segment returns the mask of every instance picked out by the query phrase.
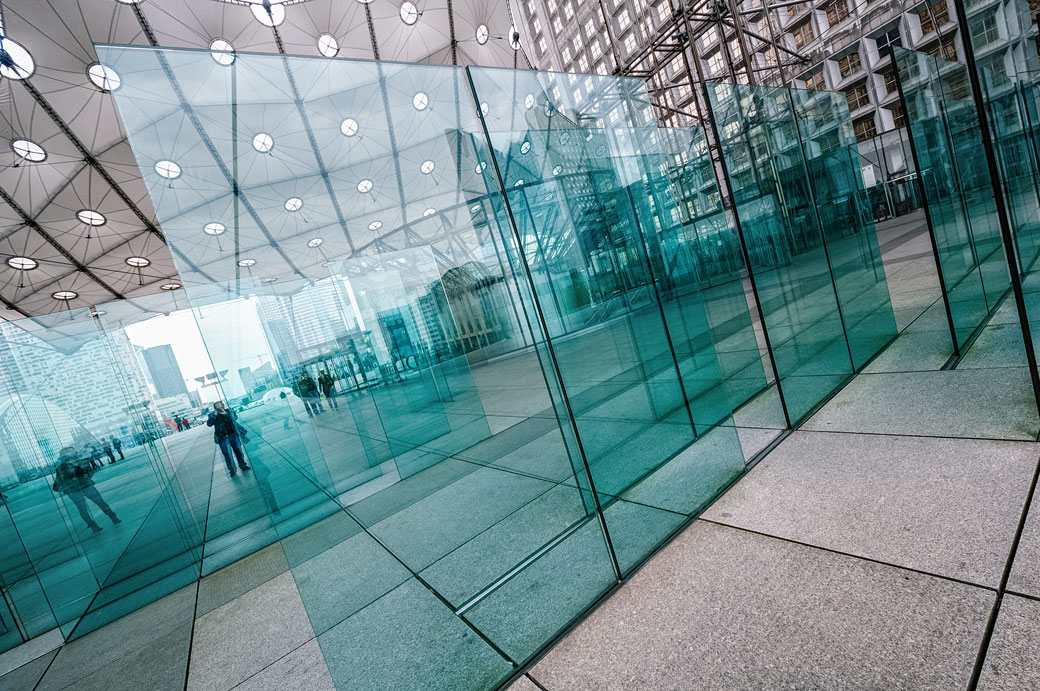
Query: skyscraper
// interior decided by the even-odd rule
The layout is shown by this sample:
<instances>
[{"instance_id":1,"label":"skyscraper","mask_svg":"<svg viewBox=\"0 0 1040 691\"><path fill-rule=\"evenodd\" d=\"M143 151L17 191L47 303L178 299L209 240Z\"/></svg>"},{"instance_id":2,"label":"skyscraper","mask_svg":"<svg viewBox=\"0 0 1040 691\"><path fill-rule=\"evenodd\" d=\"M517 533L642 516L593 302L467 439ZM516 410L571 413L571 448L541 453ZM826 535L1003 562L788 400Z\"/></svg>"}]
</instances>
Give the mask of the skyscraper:
<instances>
[{"instance_id":1,"label":"skyscraper","mask_svg":"<svg viewBox=\"0 0 1040 691\"><path fill-rule=\"evenodd\" d=\"M170 345L165 344L141 350L142 355L154 384L159 398L165 398L187 393L187 389L180 369Z\"/></svg>"}]
</instances>

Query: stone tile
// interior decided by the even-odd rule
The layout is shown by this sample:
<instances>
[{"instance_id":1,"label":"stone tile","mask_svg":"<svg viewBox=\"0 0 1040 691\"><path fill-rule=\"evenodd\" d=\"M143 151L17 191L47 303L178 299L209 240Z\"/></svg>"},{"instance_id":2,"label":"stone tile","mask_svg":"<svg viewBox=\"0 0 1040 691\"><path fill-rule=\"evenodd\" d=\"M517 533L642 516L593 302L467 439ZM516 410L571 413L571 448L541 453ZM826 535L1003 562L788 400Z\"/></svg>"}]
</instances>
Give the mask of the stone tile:
<instances>
[{"instance_id":1,"label":"stone tile","mask_svg":"<svg viewBox=\"0 0 1040 691\"><path fill-rule=\"evenodd\" d=\"M518 678L514 683L507 687L506 691L540 691L540 689L525 675Z\"/></svg>"},{"instance_id":2,"label":"stone tile","mask_svg":"<svg viewBox=\"0 0 1040 691\"><path fill-rule=\"evenodd\" d=\"M51 651L0 676L0 691L25 691L29 689L34 689L58 651Z\"/></svg>"},{"instance_id":3,"label":"stone tile","mask_svg":"<svg viewBox=\"0 0 1040 691\"><path fill-rule=\"evenodd\" d=\"M1011 595L1004 595L996 624L987 652L978 687L979 691L1034 691L1040 687L1040 663L1037 653L1040 648L1040 602Z\"/></svg>"},{"instance_id":4,"label":"stone tile","mask_svg":"<svg viewBox=\"0 0 1040 691\"><path fill-rule=\"evenodd\" d=\"M187 691L226 691L248 678L313 637L313 631L291 573L284 573L196 620Z\"/></svg>"},{"instance_id":5,"label":"stone tile","mask_svg":"<svg viewBox=\"0 0 1040 691\"><path fill-rule=\"evenodd\" d=\"M952 340L948 331L926 331L902 333L874 359L863 371L868 373L918 371L932 371L939 370L953 354Z\"/></svg>"},{"instance_id":6,"label":"stone tile","mask_svg":"<svg viewBox=\"0 0 1040 691\"><path fill-rule=\"evenodd\" d=\"M802 427L808 430L1028 440L1033 440L1040 427L1028 373L1024 367L990 370L956 370L932 372L862 374L855 378Z\"/></svg>"},{"instance_id":7,"label":"stone tile","mask_svg":"<svg viewBox=\"0 0 1040 691\"><path fill-rule=\"evenodd\" d=\"M196 616L201 616L226 603L288 570L289 566L280 544L276 543L203 578L200 584Z\"/></svg>"},{"instance_id":8,"label":"stone tile","mask_svg":"<svg viewBox=\"0 0 1040 691\"><path fill-rule=\"evenodd\" d=\"M56 628L44 634L36 637L0 654L0 676L20 667L60 647L65 641L60 629Z\"/></svg>"},{"instance_id":9,"label":"stone tile","mask_svg":"<svg viewBox=\"0 0 1040 691\"><path fill-rule=\"evenodd\" d=\"M115 661L136 653L158 639L185 625L190 625L194 614L196 586L192 585L184 588L67 644L62 648L36 691L55 691L66 687L96 672L102 675Z\"/></svg>"},{"instance_id":10,"label":"stone tile","mask_svg":"<svg viewBox=\"0 0 1040 691\"><path fill-rule=\"evenodd\" d=\"M984 328L957 366L958 369L1019 367L1027 367L1027 362L1022 331L1019 323L1005 324L991 324Z\"/></svg>"},{"instance_id":11,"label":"stone tile","mask_svg":"<svg viewBox=\"0 0 1040 691\"><path fill-rule=\"evenodd\" d=\"M803 432L794 432L706 512L705 518L752 530L996 588L1000 580L1040 449L1040 443Z\"/></svg>"},{"instance_id":12,"label":"stone tile","mask_svg":"<svg viewBox=\"0 0 1040 691\"><path fill-rule=\"evenodd\" d=\"M234 691L337 691L330 675L319 645L316 639L312 639L240 684L234 687Z\"/></svg>"},{"instance_id":13,"label":"stone tile","mask_svg":"<svg viewBox=\"0 0 1040 691\"><path fill-rule=\"evenodd\" d=\"M989 591L709 523L697 522L656 557L535 666L531 675L550 689L584 690L683 689L905 689L917 691L966 688L994 595Z\"/></svg>"},{"instance_id":14,"label":"stone tile","mask_svg":"<svg viewBox=\"0 0 1040 691\"><path fill-rule=\"evenodd\" d=\"M1035 597L1040 597L1040 492L1036 492L1034 496L1017 550L1007 586L1008 591Z\"/></svg>"}]
</instances>

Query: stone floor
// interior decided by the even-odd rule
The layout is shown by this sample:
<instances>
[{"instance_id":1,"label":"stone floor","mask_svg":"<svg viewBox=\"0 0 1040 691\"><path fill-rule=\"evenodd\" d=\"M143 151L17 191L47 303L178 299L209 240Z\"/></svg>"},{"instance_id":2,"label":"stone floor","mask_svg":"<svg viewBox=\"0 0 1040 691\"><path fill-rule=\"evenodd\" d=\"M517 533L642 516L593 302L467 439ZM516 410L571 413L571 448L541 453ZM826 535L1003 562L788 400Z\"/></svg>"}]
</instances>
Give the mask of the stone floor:
<instances>
[{"instance_id":1,"label":"stone floor","mask_svg":"<svg viewBox=\"0 0 1040 691\"><path fill-rule=\"evenodd\" d=\"M1040 457L1039 420L1025 400L1024 355L1006 326L1013 317L1005 305L954 370L941 370L952 355L926 239L912 223L899 222L880 233L901 336L888 350L806 422L510 686L514 691L596 689L973 689L1040 689L1040 507L1026 507ZM363 532L332 546L314 543L321 531L306 529L205 576L201 580L63 646L60 636L44 636L0 655L0 691L209 691L324 690L352 688L350 660L360 655L379 669L388 689L418 689L413 680L449 667L456 689L485 689L508 673L438 603L399 563L382 558ZM371 577L330 588L322 560L344 561L360 559ZM396 639L370 635L364 617L401 618Z\"/></svg>"}]
</instances>

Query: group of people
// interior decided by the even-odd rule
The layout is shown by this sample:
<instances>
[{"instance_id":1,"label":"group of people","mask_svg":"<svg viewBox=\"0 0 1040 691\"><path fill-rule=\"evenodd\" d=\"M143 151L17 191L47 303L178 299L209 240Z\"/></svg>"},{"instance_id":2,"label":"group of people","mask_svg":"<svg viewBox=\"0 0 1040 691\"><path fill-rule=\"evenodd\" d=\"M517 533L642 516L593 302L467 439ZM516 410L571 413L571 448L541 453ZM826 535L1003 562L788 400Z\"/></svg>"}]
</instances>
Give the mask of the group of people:
<instances>
[{"instance_id":1,"label":"group of people","mask_svg":"<svg viewBox=\"0 0 1040 691\"><path fill-rule=\"evenodd\" d=\"M336 399L335 380L326 370L321 370L318 375L317 382L305 369L297 376L292 385L292 390L304 403L308 416L312 417L325 411L321 398L323 394L331 410L338 410L338 403Z\"/></svg>"},{"instance_id":2,"label":"group of people","mask_svg":"<svg viewBox=\"0 0 1040 691\"><path fill-rule=\"evenodd\" d=\"M190 421L185 417L178 418L174 417L173 421L178 431L183 431L191 428Z\"/></svg>"},{"instance_id":3,"label":"group of people","mask_svg":"<svg viewBox=\"0 0 1040 691\"><path fill-rule=\"evenodd\" d=\"M102 458L102 454L107 455L109 465L113 464L118 460L126 460L122 450L122 441L118 438L113 436L108 439L102 438L100 446L92 441L85 443L82 448L82 452L78 456L82 458L95 470L101 467L105 464ZM115 455L117 452L120 457L117 459ZM65 447L74 449L74 447Z\"/></svg>"}]
</instances>

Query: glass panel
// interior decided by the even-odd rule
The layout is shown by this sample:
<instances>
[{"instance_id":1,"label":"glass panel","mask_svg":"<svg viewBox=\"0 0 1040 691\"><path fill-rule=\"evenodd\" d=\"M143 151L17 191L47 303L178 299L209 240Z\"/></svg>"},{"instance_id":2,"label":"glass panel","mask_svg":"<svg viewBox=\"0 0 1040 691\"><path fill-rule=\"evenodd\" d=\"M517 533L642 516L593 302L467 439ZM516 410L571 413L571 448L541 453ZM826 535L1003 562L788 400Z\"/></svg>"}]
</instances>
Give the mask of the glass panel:
<instances>
[{"instance_id":1,"label":"glass panel","mask_svg":"<svg viewBox=\"0 0 1040 691\"><path fill-rule=\"evenodd\" d=\"M720 84L706 87L737 217L750 261L780 382L780 388L792 423L796 423L853 373L854 367L844 330L824 240L811 191L791 97L786 89Z\"/></svg>"}]
</instances>

